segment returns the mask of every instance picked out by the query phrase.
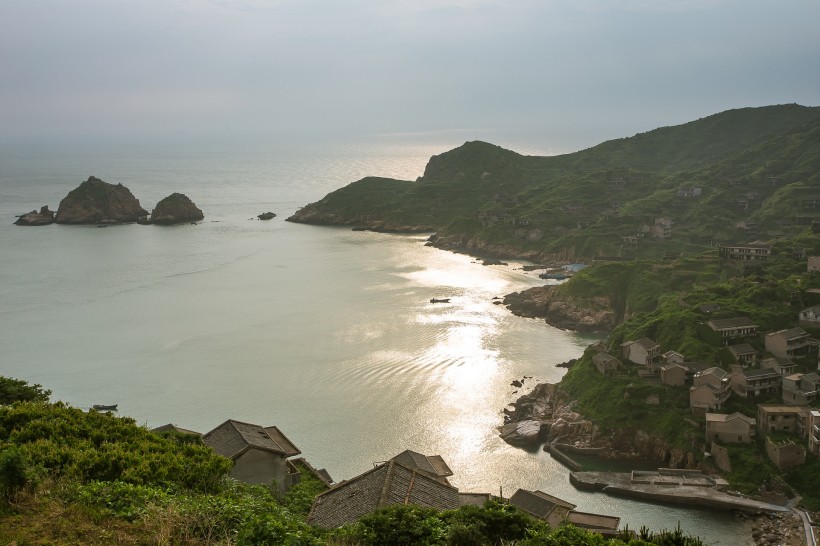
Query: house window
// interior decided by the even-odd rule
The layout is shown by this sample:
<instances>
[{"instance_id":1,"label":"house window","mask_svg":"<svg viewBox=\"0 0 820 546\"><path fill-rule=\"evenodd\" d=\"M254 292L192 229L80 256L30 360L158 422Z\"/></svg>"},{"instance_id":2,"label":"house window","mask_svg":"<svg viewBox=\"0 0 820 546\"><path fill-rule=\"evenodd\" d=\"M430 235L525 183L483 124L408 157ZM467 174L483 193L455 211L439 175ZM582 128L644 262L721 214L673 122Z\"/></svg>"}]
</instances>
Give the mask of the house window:
<instances>
[{"instance_id":1,"label":"house window","mask_svg":"<svg viewBox=\"0 0 820 546\"><path fill-rule=\"evenodd\" d=\"M738 442L742 442L743 438L742 435L738 435Z\"/></svg>"}]
</instances>

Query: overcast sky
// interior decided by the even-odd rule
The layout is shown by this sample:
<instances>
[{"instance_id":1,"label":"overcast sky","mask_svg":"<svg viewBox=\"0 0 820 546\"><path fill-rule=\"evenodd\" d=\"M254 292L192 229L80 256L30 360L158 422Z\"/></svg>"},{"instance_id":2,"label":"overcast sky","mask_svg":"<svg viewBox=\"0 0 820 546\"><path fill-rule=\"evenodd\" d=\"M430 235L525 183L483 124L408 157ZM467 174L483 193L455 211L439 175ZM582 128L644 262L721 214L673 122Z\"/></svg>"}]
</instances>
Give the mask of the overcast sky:
<instances>
[{"instance_id":1,"label":"overcast sky","mask_svg":"<svg viewBox=\"0 0 820 546\"><path fill-rule=\"evenodd\" d=\"M795 102L820 106L820 0L103 0L0 0L0 136L6 140L56 137L146 137L214 135L256 137L296 134L353 135L414 132L466 132L480 139L483 133L503 132L560 136L592 143L666 125L677 124L731 108Z\"/></svg>"}]
</instances>

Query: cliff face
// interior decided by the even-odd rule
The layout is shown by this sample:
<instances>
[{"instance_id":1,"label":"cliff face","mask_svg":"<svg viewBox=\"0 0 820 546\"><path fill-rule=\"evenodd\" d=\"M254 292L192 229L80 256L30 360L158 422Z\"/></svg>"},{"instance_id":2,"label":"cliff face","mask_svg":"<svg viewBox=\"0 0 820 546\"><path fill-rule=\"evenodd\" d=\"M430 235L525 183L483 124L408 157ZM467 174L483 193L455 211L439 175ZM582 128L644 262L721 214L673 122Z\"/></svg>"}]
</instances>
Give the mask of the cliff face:
<instances>
[{"instance_id":1,"label":"cliff face","mask_svg":"<svg viewBox=\"0 0 820 546\"><path fill-rule=\"evenodd\" d=\"M55 219L56 223L65 224L103 224L136 222L141 218L147 216L148 212L141 207L138 201L129 190L121 184L113 185L92 176L72 191L60 202Z\"/></svg>"},{"instance_id":2,"label":"cliff face","mask_svg":"<svg viewBox=\"0 0 820 546\"><path fill-rule=\"evenodd\" d=\"M699 467L699 462L693 452L672 447L664 440L638 429L627 428L608 433L604 433L590 421L585 419L573 409L573 403L553 384L544 383L538 385L528 394L523 395L512 404L512 409L505 409L505 427L512 429L512 425L519 423L540 423L540 434L529 443L555 440L577 448L594 450L599 458L615 460L646 460L653 461L664 467L693 469ZM526 443L505 437L502 426L502 438L515 445Z\"/></svg>"},{"instance_id":3,"label":"cliff face","mask_svg":"<svg viewBox=\"0 0 820 546\"><path fill-rule=\"evenodd\" d=\"M557 286L542 286L510 294L505 296L503 302L513 314L531 318L544 318L546 322L555 327L583 332L609 332L617 325L617 315L610 299L605 297L595 297L581 302L562 296L559 291Z\"/></svg>"},{"instance_id":4,"label":"cliff face","mask_svg":"<svg viewBox=\"0 0 820 546\"><path fill-rule=\"evenodd\" d=\"M173 193L159 202L151 213L150 223L164 225L171 225L181 223L186 223L198 221L204 219L204 214L186 195L179 193Z\"/></svg>"}]
</instances>

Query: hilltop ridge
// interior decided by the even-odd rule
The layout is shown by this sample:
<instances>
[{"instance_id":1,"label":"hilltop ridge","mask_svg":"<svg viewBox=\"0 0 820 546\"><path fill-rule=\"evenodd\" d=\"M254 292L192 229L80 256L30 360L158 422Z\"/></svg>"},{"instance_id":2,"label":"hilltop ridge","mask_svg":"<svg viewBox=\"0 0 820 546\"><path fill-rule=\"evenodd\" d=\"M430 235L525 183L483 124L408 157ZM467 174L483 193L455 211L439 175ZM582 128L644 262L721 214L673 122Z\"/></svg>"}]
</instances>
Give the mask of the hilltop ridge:
<instances>
[{"instance_id":1,"label":"hilltop ridge","mask_svg":"<svg viewBox=\"0 0 820 546\"><path fill-rule=\"evenodd\" d=\"M792 104L730 110L676 126L663 127L629 137L611 140L582 151L556 156L526 156L490 143L473 141L432 157L416 182L367 177L302 208L287 220L295 222L353 226L380 231L436 231L436 246L485 256L533 259L576 259L604 255L632 257L659 257L665 254L702 251L715 241L767 239L785 233L797 233L820 216L820 209L805 204L820 190L820 108ZM664 222L669 229L652 228Z\"/></svg>"}]
</instances>

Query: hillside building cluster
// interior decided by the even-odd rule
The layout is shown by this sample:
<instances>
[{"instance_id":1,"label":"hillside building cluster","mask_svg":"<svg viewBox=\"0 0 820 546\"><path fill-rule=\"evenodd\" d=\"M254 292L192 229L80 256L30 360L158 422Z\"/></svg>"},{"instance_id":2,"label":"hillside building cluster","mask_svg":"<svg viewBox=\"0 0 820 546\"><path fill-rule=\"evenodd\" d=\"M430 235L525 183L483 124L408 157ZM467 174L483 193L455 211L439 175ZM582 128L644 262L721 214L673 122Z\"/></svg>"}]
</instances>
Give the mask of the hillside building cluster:
<instances>
[{"instance_id":1,"label":"hillside building cluster","mask_svg":"<svg viewBox=\"0 0 820 546\"><path fill-rule=\"evenodd\" d=\"M620 355L612 355L601 345L591 361L599 374L614 376L632 373L647 383L689 388L689 405L693 415L700 418L708 446L717 453L716 461L728 466L728 458L721 456L724 443L747 443L762 437L768 457L778 468L785 469L805 462L807 452L820 457L820 411L812 407L820 400L820 368L806 371L805 361L814 364L819 342L801 326L770 332L760 332L758 325L745 316L725 318L712 318L703 323L706 337L714 343L720 357L720 363L693 362L675 350L663 352L660 345L647 337L626 341L620 345ZM770 401L779 398L779 403L758 404L757 415L745 415L739 412L727 414L724 408L731 397ZM816 328L819 324L820 305L799 311L799 323ZM720 306L710 304L699 307L700 311L708 315L720 311ZM658 405L655 395L645 398L646 405Z\"/></svg>"}]
</instances>

